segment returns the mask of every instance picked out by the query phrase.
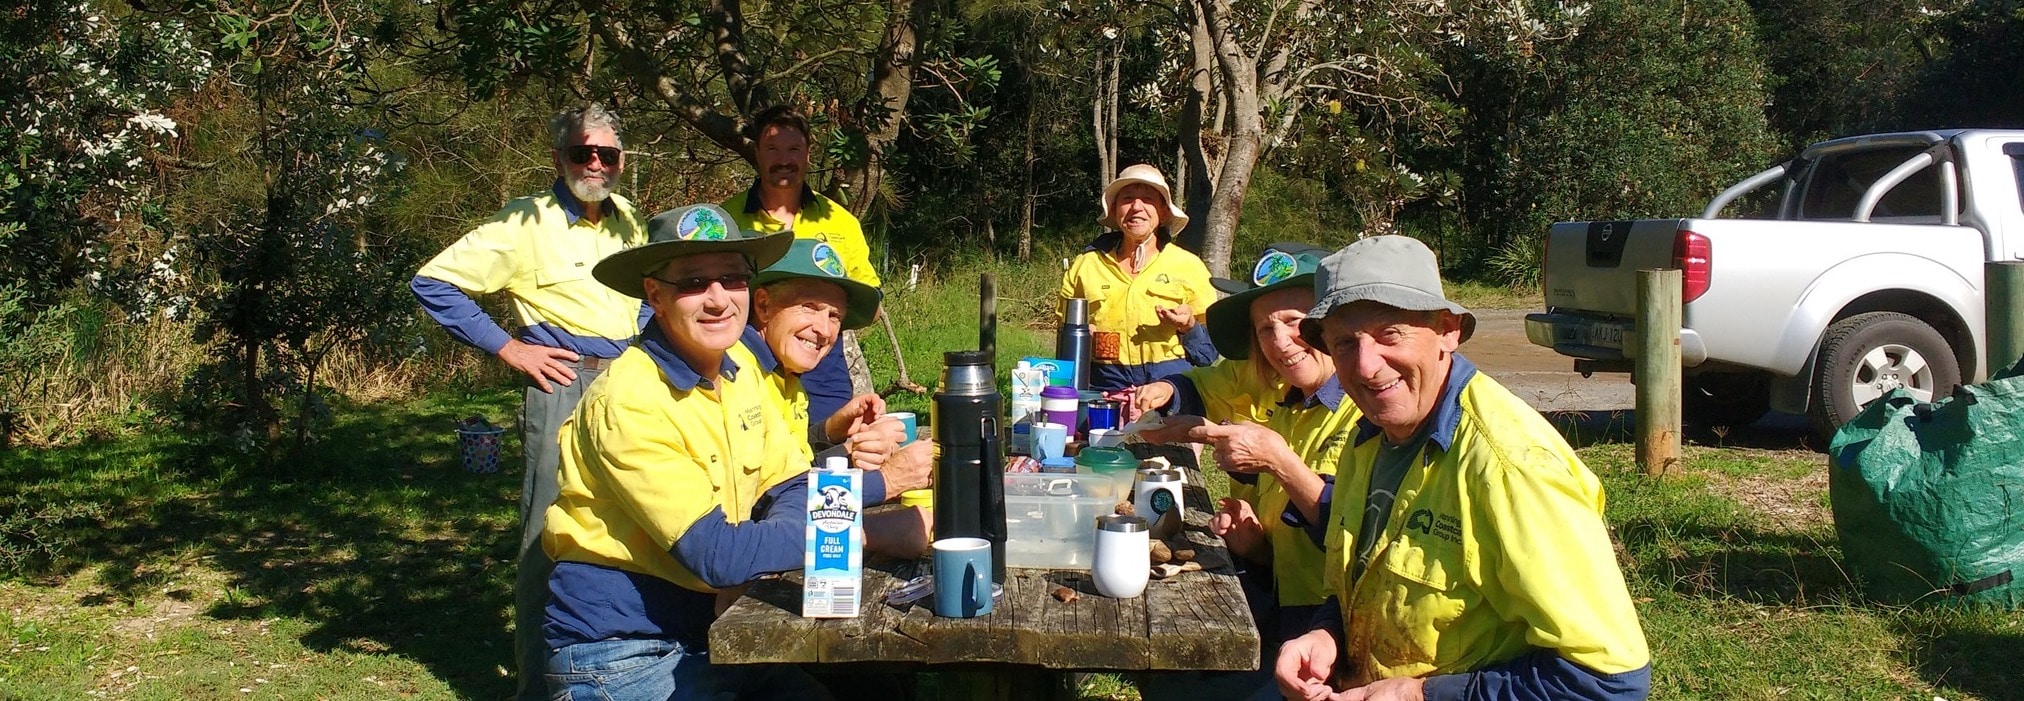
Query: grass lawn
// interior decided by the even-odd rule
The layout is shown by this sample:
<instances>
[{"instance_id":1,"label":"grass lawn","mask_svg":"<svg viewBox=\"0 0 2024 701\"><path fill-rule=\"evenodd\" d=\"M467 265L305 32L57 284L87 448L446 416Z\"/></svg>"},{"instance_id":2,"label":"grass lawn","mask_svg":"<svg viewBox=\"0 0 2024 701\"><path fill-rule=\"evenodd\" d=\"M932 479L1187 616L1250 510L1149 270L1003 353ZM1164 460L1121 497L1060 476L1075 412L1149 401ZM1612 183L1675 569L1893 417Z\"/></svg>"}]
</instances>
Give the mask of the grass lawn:
<instances>
[{"instance_id":1,"label":"grass lawn","mask_svg":"<svg viewBox=\"0 0 2024 701\"><path fill-rule=\"evenodd\" d=\"M452 422L476 412L508 424L518 407L516 390L477 387L399 403L336 407L336 421L314 447L268 464L251 465L172 431L54 450L0 454L0 699L498 699L510 694L508 616L519 481L517 439L509 441L501 475L467 475L457 466ZM1684 468L1657 482L1634 475L1628 438L1577 431L1582 454L1609 487L1609 515L1655 658L1655 697L1670 699L2006 699L2023 693L2024 614L1883 608L1865 604L1840 568L1819 453L1795 447L1796 437L1732 435L1687 449ZM954 274L893 293L890 309L914 381L933 387L941 350L976 347L974 275ZM1051 276L1001 268L999 355L1007 360L1051 348L1051 336L1040 330ZM875 325L863 339L880 383L895 379L886 332ZM1128 680L1098 674L1084 689L1085 698L1137 698ZM926 410L926 396L895 395L894 408Z\"/></svg>"}]
</instances>

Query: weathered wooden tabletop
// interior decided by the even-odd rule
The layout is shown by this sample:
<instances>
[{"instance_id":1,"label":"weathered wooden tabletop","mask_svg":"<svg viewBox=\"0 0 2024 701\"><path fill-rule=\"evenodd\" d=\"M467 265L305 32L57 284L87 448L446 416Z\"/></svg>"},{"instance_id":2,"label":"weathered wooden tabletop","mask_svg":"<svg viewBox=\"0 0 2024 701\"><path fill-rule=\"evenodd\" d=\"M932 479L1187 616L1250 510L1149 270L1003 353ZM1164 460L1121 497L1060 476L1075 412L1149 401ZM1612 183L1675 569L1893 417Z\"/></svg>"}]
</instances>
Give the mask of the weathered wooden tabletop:
<instances>
[{"instance_id":1,"label":"weathered wooden tabletop","mask_svg":"<svg viewBox=\"0 0 2024 701\"><path fill-rule=\"evenodd\" d=\"M857 619L808 619L800 616L801 587L798 573L756 583L710 628L710 655L713 663L999 663L1065 670L1249 670L1256 669L1259 637L1222 541L1206 531L1208 498L1196 479L1189 482L1186 539L1192 542L1205 569L1151 582L1142 597L1113 600L1097 594L1087 572L1009 569L1002 597L991 614L968 620L935 617L927 599L896 608L884 602L885 593L928 571L928 561L868 563L865 573L865 602ZM1074 588L1080 596L1067 604L1051 595L1058 585Z\"/></svg>"}]
</instances>

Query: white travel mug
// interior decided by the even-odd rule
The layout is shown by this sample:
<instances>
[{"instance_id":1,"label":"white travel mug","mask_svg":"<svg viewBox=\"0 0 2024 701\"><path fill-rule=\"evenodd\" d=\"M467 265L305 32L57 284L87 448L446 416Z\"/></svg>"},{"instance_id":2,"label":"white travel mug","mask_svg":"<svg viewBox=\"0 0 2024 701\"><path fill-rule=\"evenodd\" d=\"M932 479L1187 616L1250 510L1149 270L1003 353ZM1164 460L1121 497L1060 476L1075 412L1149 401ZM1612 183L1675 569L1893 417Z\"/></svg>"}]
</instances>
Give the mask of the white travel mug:
<instances>
[{"instance_id":1,"label":"white travel mug","mask_svg":"<svg viewBox=\"0 0 2024 701\"><path fill-rule=\"evenodd\" d=\"M1178 470L1164 469L1142 469L1138 471L1133 498L1135 514L1146 519L1149 523L1156 522L1168 512L1184 507L1183 496L1184 474Z\"/></svg>"},{"instance_id":2,"label":"white travel mug","mask_svg":"<svg viewBox=\"0 0 2024 701\"><path fill-rule=\"evenodd\" d=\"M1149 547L1149 530L1145 519L1133 516L1111 514L1097 517L1092 570L1092 578L1098 592L1104 596L1114 598L1134 598L1142 594L1147 585L1150 572Z\"/></svg>"}]
</instances>

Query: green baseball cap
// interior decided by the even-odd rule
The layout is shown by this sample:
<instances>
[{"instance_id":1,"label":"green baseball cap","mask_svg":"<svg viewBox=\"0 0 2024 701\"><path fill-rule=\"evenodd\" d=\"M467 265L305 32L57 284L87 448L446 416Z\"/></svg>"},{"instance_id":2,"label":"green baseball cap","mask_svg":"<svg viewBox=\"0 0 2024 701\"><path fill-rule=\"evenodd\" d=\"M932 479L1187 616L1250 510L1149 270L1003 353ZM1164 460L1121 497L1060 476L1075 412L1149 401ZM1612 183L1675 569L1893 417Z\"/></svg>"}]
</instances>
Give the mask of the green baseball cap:
<instances>
[{"instance_id":1,"label":"green baseball cap","mask_svg":"<svg viewBox=\"0 0 2024 701\"><path fill-rule=\"evenodd\" d=\"M593 276L608 287L633 297L645 299L643 279L675 258L707 253L730 252L745 254L755 269L761 269L774 263L785 253L794 239L791 233L763 235L743 230L725 210L713 204L696 204L661 212L649 220L647 243L606 257L593 268Z\"/></svg>"},{"instance_id":2,"label":"green baseball cap","mask_svg":"<svg viewBox=\"0 0 2024 701\"><path fill-rule=\"evenodd\" d=\"M1232 281L1245 286L1209 306L1206 317L1210 338L1219 353L1226 357L1239 360L1248 358L1252 346L1253 326L1249 314L1252 301L1273 291L1296 286L1310 286L1326 250L1310 244L1295 242L1280 242L1267 245L1254 265L1249 283Z\"/></svg>"},{"instance_id":3,"label":"green baseball cap","mask_svg":"<svg viewBox=\"0 0 2024 701\"><path fill-rule=\"evenodd\" d=\"M881 290L848 277L839 254L827 243L812 239L796 239L780 259L756 275L752 282L755 287L793 278L815 279L836 284L845 291L846 305L841 326L846 330L862 328L873 321L882 298Z\"/></svg>"}]
</instances>

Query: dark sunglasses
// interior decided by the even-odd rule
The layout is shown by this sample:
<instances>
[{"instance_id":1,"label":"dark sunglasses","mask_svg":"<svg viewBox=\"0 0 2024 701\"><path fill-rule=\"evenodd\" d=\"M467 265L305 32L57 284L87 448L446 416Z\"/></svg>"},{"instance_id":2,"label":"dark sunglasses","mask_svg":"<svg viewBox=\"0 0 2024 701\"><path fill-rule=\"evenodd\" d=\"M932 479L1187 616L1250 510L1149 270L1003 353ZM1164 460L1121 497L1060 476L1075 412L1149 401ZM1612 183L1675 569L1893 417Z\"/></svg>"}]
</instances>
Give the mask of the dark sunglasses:
<instances>
[{"instance_id":1,"label":"dark sunglasses","mask_svg":"<svg viewBox=\"0 0 2024 701\"><path fill-rule=\"evenodd\" d=\"M577 165L586 165L595 157L606 165L615 167L619 165L621 150L615 147L580 145L572 145L563 149L569 161Z\"/></svg>"},{"instance_id":2,"label":"dark sunglasses","mask_svg":"<svg viewBox=\"0 0 2024 701\"><path fill-rule=\"evenodd\" d=\"M647 276L673 288L678 295L689 295L704 292L714 283L721 285L726 291L739 291L748 289L753 274L740 272L713 277L689 277L676 280L671 280L651 275Z\"/></svg>"}]
</instances>

